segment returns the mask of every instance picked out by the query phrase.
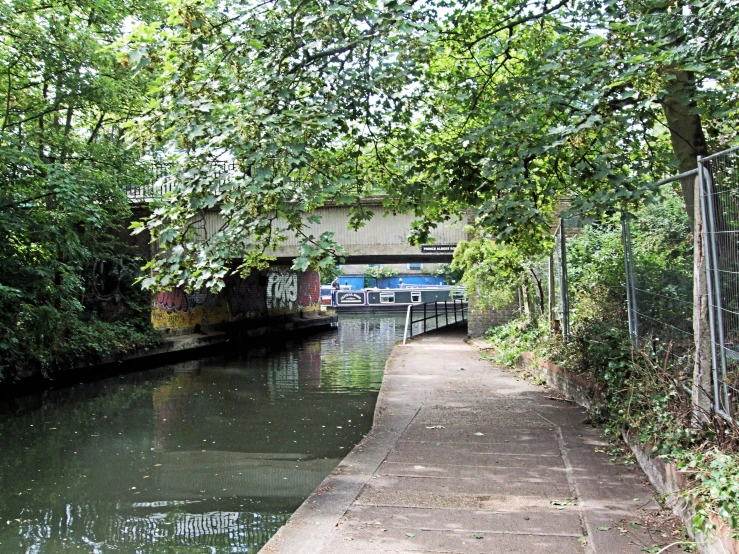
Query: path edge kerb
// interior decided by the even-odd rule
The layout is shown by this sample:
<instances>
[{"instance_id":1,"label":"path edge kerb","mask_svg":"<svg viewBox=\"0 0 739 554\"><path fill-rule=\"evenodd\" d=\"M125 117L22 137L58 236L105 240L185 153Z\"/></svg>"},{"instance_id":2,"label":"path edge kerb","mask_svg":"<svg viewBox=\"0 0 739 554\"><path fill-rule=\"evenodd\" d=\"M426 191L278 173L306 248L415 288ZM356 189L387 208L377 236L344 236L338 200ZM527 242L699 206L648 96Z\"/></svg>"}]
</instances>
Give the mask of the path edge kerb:
<instances>
[{"instance_id":1,"label":"path edge kerb","mask_svg":"<svg viewBox=\"0 0 739 554\"><path fill-rule=\"evenodd\" d=\"M399 340L394 347L385 364L382 381L378 394L370 430L339 463L291 516L285 525L280 528L260 550L258 554L318 554L331 537L331 531L337 527L341 519L362 491L366 484L391 451L397 440L417 412L417 408L405 424L397 420L400 425L389 428L384 425L382 414L389 408L387 401L388 390L387 377L392 374L399 360L399 352L404 346Z\"/></svg>"},{"instance_id":2,"label":"path edge kerb","mask_svg":"<svg viewBox=\"0 0 739 554\"><path fill-rule=\"evenodd\" d=\"M389 391L387 387L386 378L396 367L399 355L398 356L399 349L405 346L401 341L398 341L393 348L384 366L382 382L379 389L374 411L372 425L370 430L365 436L352 450L349 454L350 455L362 445L381 423L381 416L387 407L386 397Z\"/></svg>"}]
</instances>

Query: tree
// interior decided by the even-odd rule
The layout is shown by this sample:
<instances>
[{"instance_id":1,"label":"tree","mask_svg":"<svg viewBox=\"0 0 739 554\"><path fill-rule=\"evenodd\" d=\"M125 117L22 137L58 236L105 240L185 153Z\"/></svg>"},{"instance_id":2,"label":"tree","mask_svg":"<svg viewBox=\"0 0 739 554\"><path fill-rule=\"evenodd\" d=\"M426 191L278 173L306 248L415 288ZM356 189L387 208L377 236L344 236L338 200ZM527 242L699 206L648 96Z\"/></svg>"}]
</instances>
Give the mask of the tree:
<instances>
[{"instance_id":1,"label":"tree","mask_svg":"<svg viewBox=\"0 0 739 554\"><path fill-rule=\"evenodd\" d=\"M352 225L359 228L371 214L358 201L365 185L379 173L373 158L367 155L373 131L411 119L415 91L409 86L426 56L422 33L433 25L435 10L389 1L380 6L370 1L354 0L343 3L280 1L266 3L172 0L169 20L161 27L142 25L133 34L134 47L128 54L128 61L138 69L152 67L157 75L150 112L140 120L138 140L143 144L155 143L168 150L172 171L164 178L177 186L177 193L167 197L146 225L164 250L148 267L150 274L143 286L168 287L175 285L220 288L227 272L265 266L264 250L279 245L290 232L301 238L301 255L295 262L296 269L332 267L341 253L329 232L317 237L304 233L305 215L328 200L351 207ZM209 209L219 209L226 223L223 227L207 234L202 230L203 213ZM224 163L236 164L234 171L222 171Z\"/></svg>"},{"instance_id":2,"label":"tree","mask_svg":"<svg viewBox=\"0 0 739 554\"><path fill-rule=\"evenodd\" d=\"M462 280L465 272L459 267L454 267L449 263L440 264L440 265L432 274L441 278L443 278L446 283L452 285L459 284Z\"/></svg>"},{"instance_id":3,"label":"tree","mask_svg":"<svg viewBox=\"0 0 739 554\"><path fill-rule=\"evenodd\" d=\"M146 327L147 318L111 327L100 321L95 312L94 276L104 260L123 256L111 231L131 214L123 187L149 177L136 167L137 155L123 139L125 123L141 113L146 76L133 76L107 48L121 35L127 17L145 17L154 10L146 0L107 1L11 0L0 5L0 74L0 205L0 345L0 377L29 366L49 366L56 358L119 347ZM115 270L119 275L136 266L123 264Z\"/></svg>"},{"instance_id":4,"label":"tree","mask_svg":"<svg viewBox=\"0 0 739 554\"><path fill-rule=\"evenodd\" d=\"M158 77L151 113L141 120L139 141L155 140L170 149L174 169L167 179L179 187L146 224L165 249L150 265L146 286L220 287L234 257L240 270L265 264L264 249L280 244L288 232L300 235L304 246L295 267L332 265L338 248L329 234L314 238L303 233L305 214L329 199L352 206L354 227L372 216L355 203L364 183L380 184L387 192L386 210L415 213L411 242L424 243L435 224L473 207L475 226L481 235L516 249L516 256L536 256L546 249L551 220L561 199L571 198L573 212L587 221L635 206L652 191L650 183L667 173L693 167L695 156L726 143L737 109L736 70L731 63L738 41L719 0L688 0L671 5L660 0L588 2L514 0L504 3L466 1L419 5L393 1L333 3L279 1L266 3L171 0L170 20L160 28L145 26L136 31L129 60L138 67L153 67ZM220 209L227 224L206 236L200 229L204 209ZM235 173L217 170L225 160L237 163ZM690 189L684 189L685 201L691 205Z\"/></svg>"},{"instance_id":5,"label":"tree","mask_svg":"<svg viewBox=\"0 0 739 554\"><path fill-rule=\"evenodd\" d=\"M730 60L735 39L706 44L701 20L706 18L703 1L672 6L662 2L646 2L493 4L461 3L449 18L435 56L423 81L426 101L418 108L423 114L400 148L397 141L386 141L410 166L405 179L392 190L394 201L423 207L419 229L424 232L435 220L470 206L477 208L476 224L498 242L505 242L531 254L546 246L540 239L550 232L551 216L559 200L567 197L573 202L570 212L594 219L608 212L632 209L651 189L650 184L672 171L684 171L696 167L696 156L708 152L700 114L710 118L709 133L713 149L725 146L727 131L736 129L730 114L736 114L737 97ZM692 179L682 193L692 214ZM713 3L714 17L721 17Z\"/></svg>"}]
</instances>

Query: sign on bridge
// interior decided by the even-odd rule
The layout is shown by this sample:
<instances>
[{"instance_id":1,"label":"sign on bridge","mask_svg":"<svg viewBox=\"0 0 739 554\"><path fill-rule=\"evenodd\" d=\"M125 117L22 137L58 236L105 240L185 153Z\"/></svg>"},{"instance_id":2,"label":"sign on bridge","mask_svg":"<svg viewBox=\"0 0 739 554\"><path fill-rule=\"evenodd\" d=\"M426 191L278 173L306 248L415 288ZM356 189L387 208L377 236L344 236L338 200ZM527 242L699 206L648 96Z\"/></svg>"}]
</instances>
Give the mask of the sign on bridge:
<instances>
[{"instance_id":1,"label":"sign on bridge","mask_svg":"<svg viewBox=\"0 0 739 554\"><path fill-rule=\"evenodd\" d=\"M421 252L424 253L449 254L453 254L456 247L456 245L445 245L429 244L427 245L421 245Z\"/></svg>"}]
</instances>

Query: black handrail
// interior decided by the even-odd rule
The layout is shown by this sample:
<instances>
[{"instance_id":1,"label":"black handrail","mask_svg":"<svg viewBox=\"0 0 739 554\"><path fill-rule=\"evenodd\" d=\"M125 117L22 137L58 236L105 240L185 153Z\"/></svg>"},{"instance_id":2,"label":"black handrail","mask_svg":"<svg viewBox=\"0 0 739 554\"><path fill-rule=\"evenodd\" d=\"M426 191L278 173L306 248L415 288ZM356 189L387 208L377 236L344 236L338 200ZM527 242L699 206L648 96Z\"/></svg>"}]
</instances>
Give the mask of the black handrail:
<instances>
[{"instance_id":1,"label":"black handrail","mask_svg":"<svg viewBox=\"0 0 739 554\"><path fill-rule=\"evenodd\" d=\"M430 302L426 302L422 304L412 304L408 306L403 342L405 345L407 338L414 337L413 328L413 324L422 323L423 330L419 334L427 333L427 320L435 320L435 329L443 328L452 324L461 323L467 321L468 311L468 302L463 299L451 299L449 300ZM439 306L443 304L445 324L439 327ZM422 307L423 311L422 317L418 319L414 319L414 312ZM429 311L427 307L433 304L434 308L433 314L428 315ZM453 316L453 320L450 324L450 311Z\"/></svg>"}]
</instances>

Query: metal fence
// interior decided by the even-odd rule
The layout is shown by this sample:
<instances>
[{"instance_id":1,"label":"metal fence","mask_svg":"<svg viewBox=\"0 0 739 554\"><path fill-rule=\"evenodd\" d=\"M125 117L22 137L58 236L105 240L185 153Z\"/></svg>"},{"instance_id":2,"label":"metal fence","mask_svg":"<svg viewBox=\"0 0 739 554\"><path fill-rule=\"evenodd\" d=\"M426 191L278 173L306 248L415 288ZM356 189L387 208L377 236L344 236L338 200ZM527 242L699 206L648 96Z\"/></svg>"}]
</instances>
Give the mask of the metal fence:
<instances>
[{"instance_id":1,"label":"metal fence","mask_svg":"<svg viewBox=\"0 0 739 554\"><path fill-rule=\"evenodd\" d=\"M693 306L693 241L683 201L674 184L681 176L676 176L661 183L648 206L641 213L641 219L627 213L621 220L621 241L623 261L623 288L612 292L616 297L622 296L626 303L629 334L635 346L662 357L669 353L672 365L680 367L684 378L688 379L692 372L694 347L692 314ZM551 272L550 319L556 320L565 341L569 340L573 323L577 323L577 314L572 312L570 304L578 302L569 289L567 249L568 236L572 236L581 226L575 218L568 220L562 219L554 234L555 243L550 261ZM672 209L681 223L672 229L654 229L656 218L649 217Z\"/></svg>"},{"instance_id":2,"label":"metal fence","mask_svg":"<svg viewBox=\"0 0 739 554\"><path fill-rule=\"evenodd\" d=\"M621 221L621 245L623 249L623 289L611 292L624 297L632 345L663 359L667 356L685 388L689 390L695 361L695 340L693 324L694 296L694 236L678 181L699 178L701 215L703 222L703 241L706 254L706 270L712 350L712 402L717 413L732 422L739 423L739 283L739 146L698 160L698 168L653 184L656 191L637 216L626 214ZM560 328L565 342L570 338L572 324L578 324L577 312L571 311L571 302L577 303L577 298L571 298L568 274L567 243L575 228L580 227L576 220L561 219L553 237L555 243L549 262L547 287L549 302L548 314L554 328ZM661 223L665 210L672 210L669 230Z\"/></svg>"},{"instance_id":3,"label":"metal fence","mask_svg":"<svg viewBox=\"0 0 739 554\"><path fill-rule=\"evenodd\" d=\"M675 183L671 181L658 187L658 193L640 213L640 219L627 213L622 219L622 242L624 254L624 272L629 330L633 345L662 358L669 353L672 366L679 368L686 379L692 376L694 345L693 322L693 239L683 199L675 188ZM653 216L673 210L673 218L678 222L672 229L655 229Z\"/></svg>"},{"instance_id":4,"label":"metal fence","mask_svg":"<svg viewBox=\"0 0 739 554\"><path fill-rule=\"evenodd\" d=\"M706 247L707 280L713 361L713 384L714 406L717 412L728 419L735 420L737 413L739 394L739 146L699 160L700 199L704 225L704 243Z\"/></svg>"},{"instance_id":5,"label":"metal fence","mask_svg":"<svg viewBox=\"0 0 739 554\"><path fill-rule=\"evenodd\" d=\"M131 203L147 203L161 198L165 195L179 189L176 180L165 178L173 168L172 164L158 162L144 168L151 172L151 184L145 185L124 185L123 188ZM210 167L215 169L222 173L243 173L243 165L236 161L222 162L210 162ZM357 184L357 193L363 196L376 196L385 194L384 190L376 184L363 182Z\"/></svg>"},{"instance_id":6,"label":"metal fence","mask_svg":"<svg viewBox=\"0 0 739 554\"><path fill-rule=\"evenodd\" d=\"M148 168L151 174L151 184L145 185L128 185L124 186L124 190L129 199L133 203L146 203L161 198L165 195L176 190L178 186L174 180L165 178L172 169L172 164L158 163L151 164ZM209 165L218 169L222 172L233 172L238 170L237 162L213 162Z\"/></svg>"}]
</instances>

